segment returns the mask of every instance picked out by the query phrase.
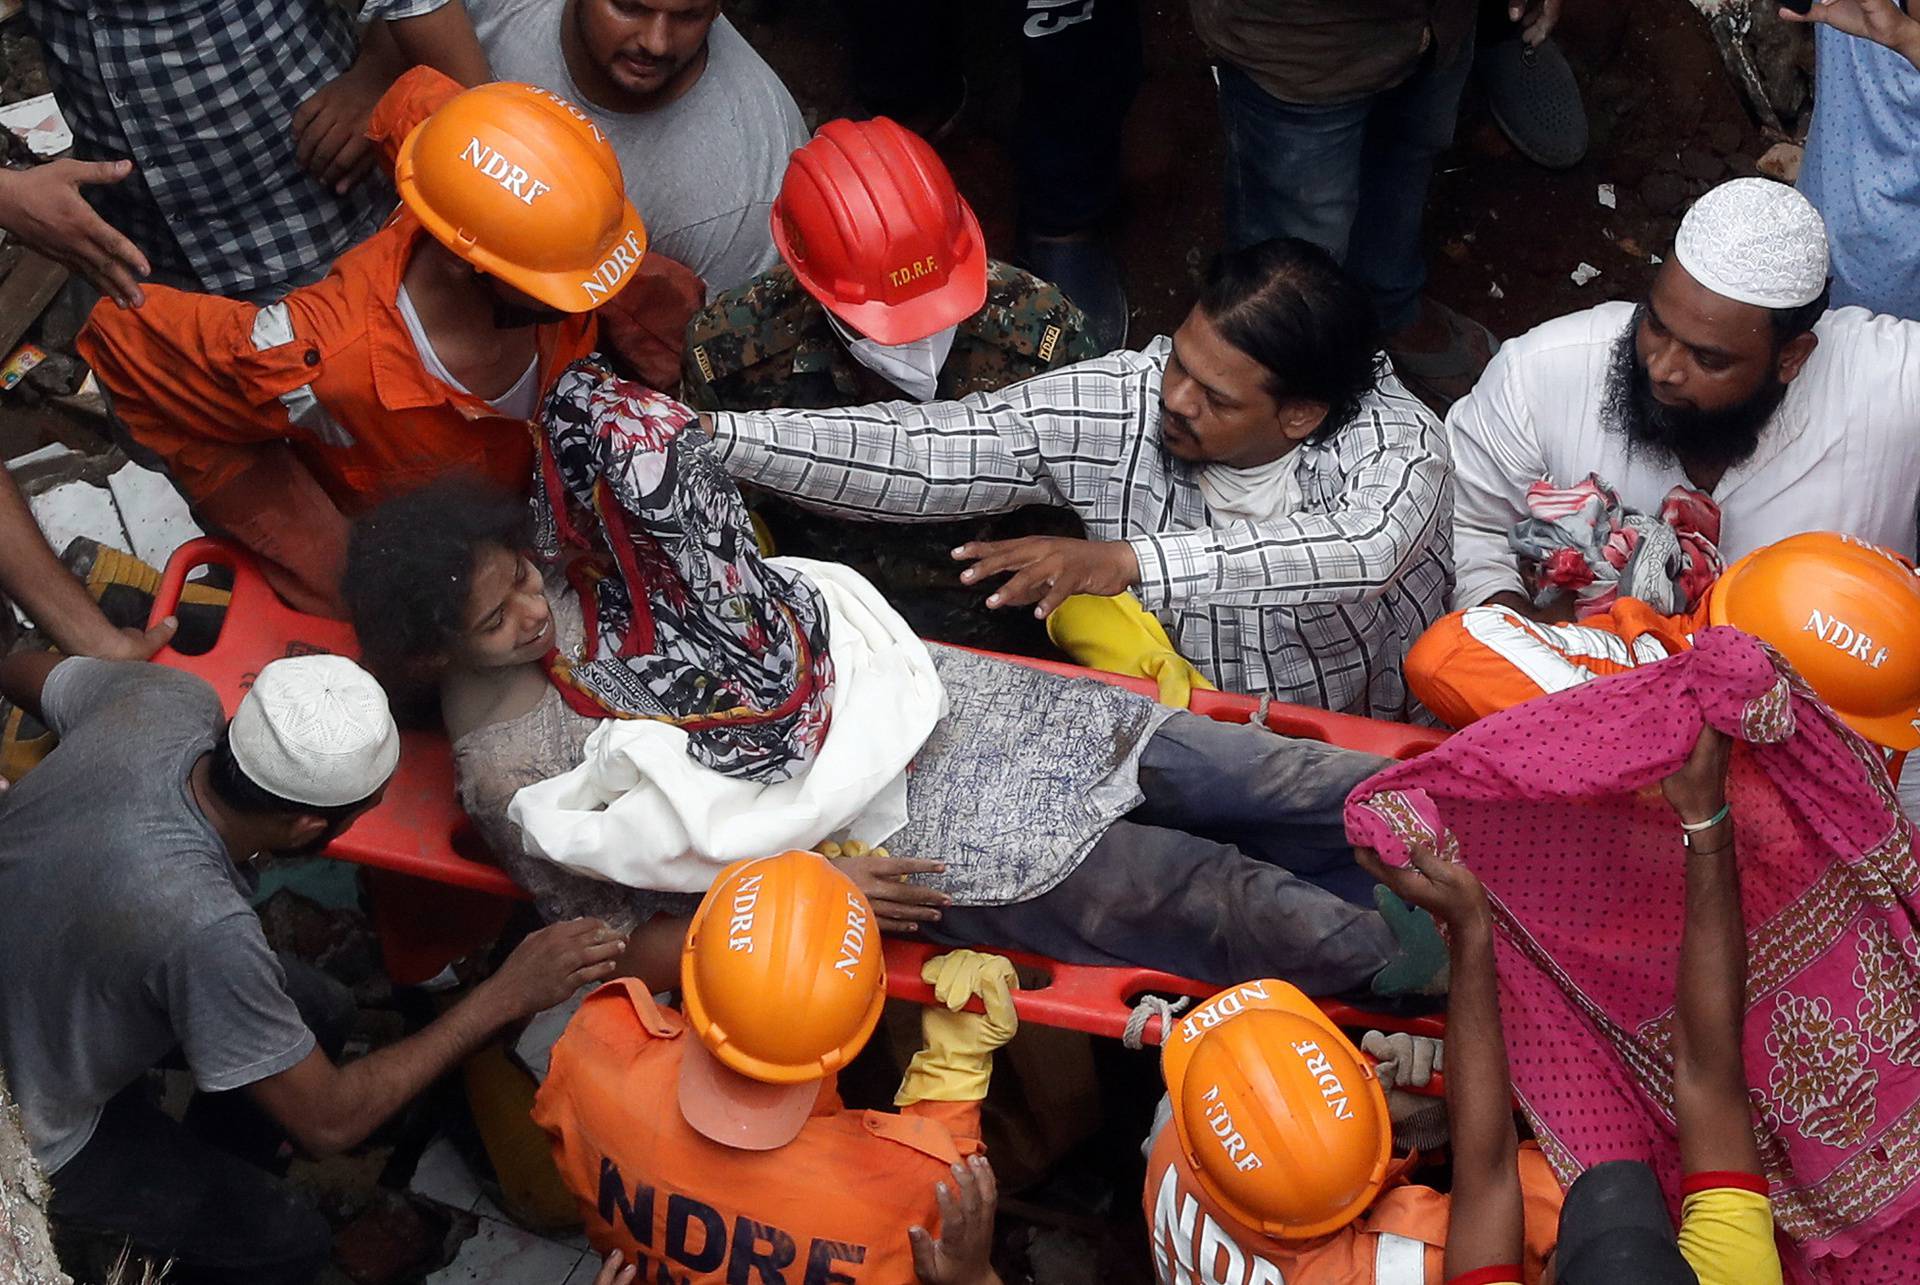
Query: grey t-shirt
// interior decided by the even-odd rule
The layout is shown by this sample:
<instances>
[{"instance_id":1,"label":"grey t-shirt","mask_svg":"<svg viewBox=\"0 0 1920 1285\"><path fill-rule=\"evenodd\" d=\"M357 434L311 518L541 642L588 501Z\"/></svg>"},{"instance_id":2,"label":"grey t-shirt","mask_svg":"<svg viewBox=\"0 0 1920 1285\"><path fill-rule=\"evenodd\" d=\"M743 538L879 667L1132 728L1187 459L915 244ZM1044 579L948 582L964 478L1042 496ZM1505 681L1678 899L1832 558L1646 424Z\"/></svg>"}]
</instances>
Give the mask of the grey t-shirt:
<instances>
[{"instance_id":1,"label":"grey t-shirt","mask_svg":"<svg viewBox=\"0 0 1920 1285\"><path fill-rule=\"evenodd\" d=\"M211 749L225 719L214 691L199 679L154 665L75 658L54 668L41 698L47 722L60 736L59 747L0 800L0 1051L36 1159L52 1174L90 1140L103 1105L177 1045L202 1091L233 1090L284 1071L305 1058L316 1044L285 989L284 973L247 901L245 882L189 790L188 776L197 759Z\"/></svg>"},{"instance_id":2,"label":"grey t-shirt","mask_svg":"<svg viewBox=\"0 0 1920 1285\"><path fill-rule=\"evenodd\" d=\"M708 63L698 81L678 100L645 114L611 112L590 103L575 83L564 59L560 33L567 0L467 0L467 12L497 77L533 84L565 97L586 111L611 141L621 165L628 194L645 223L651 247L701 275L712 298L753 278L779 262L770 232L770 211L792 151L807 140L806 128L791 94L764 60L723 16L710 30Z\"/></svg>"}]
</instances>

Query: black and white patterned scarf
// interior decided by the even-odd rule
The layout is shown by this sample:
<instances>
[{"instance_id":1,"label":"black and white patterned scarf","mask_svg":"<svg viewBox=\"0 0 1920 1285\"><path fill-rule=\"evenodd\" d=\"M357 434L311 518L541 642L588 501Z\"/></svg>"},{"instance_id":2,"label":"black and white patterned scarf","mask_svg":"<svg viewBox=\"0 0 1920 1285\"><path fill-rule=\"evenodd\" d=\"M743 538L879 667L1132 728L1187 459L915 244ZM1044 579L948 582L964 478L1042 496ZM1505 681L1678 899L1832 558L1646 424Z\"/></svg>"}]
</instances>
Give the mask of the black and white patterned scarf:
<instances>
[{"instance_id":1,"label":"black and white patterned scarf","mask_svg":"<svg viewBox=\"0 0 1920 1285\"><path fill-rule=\"evenodd\" d=\"M816 755L828 732L833 675L826 608L815 586L798 572L770 565L759 555L744 503L689 408L643 385L617 378L590 356L566 369L540 412L534 501L537 550L551 562L571 558L567 572L580 593L587 638L579 656L550 653L545 662L551 678L572 707L589 716L658 719L688 731L692 758L717 772L765 783L796 776Z\"/></svg>"}]
</instances>

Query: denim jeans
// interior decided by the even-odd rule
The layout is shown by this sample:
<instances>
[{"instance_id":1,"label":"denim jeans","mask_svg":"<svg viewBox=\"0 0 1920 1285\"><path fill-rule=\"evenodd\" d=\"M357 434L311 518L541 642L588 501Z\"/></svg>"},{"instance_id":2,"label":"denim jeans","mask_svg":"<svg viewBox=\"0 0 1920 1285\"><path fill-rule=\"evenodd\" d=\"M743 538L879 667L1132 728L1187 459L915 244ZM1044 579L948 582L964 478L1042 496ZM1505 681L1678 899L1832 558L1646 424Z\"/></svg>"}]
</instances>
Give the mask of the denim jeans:
<instances>
[{"instance_id":1,"label":"denim jeans","mask_svg":"<svg viewBox=\"0 0 1920 1285\"><path fill-rule=\"evenodd\" d=\"M1225 140L1225 217L1228 244L1237 249L1282 235L1317 243L1344 264L1371 294L1382 327L1390 334L1416 319L1418 296L1426 281L1421 226L1434 159L1452 143L1460 99L1473 63L1473 42L1469 38L1448 65L1423 64L1405 83L1366 98L1339 104L1290 104L1271 96L1238 67L1219 64L1219 100Z\"/></svg>"},{"instance_id":2,"label":"denim jeans","mask_svg":"<svg viewBox=\"0 0 1920 1285\"><path fill-rule=\"evenodd\" d=\"M332 1238L328 1222L307 1198L266 1170L283 1134L251 1101L244 1090L196 1095L184 1122L176 1122L147 1099L144 1083L135 1083L108 1103L89 1142L52 1177L51 1215L60 1224L82 1232L120 1238L157 1260L175 1260L166 1281L183 1285L308 1285L328 1261ZM343 987L305 963L282 955L290 995L325 1053L337 1059L353 1017L352 999Z\"/></svg>"},{"instance_id":3,"label":"denim jeans","mask_svg":"<svg viewBox=\"0 0 1920 1285\"><path fill-rule=\"evenodd\" d=\"M1177 712L1149 739L1140 759L1141 804L1104 834L1067 878L1040 897L1004 906L949 906L924 935L947 945L982 944L1031 951L1066 963L1143 965L1222 986L1258 977L1280 976L1316 995L1361 994L1395 951L1395 938L1370 903L1371 880L1354 863L1341 818L1345 799L1355 786L1390 763L1381 757Z\"/></svg>"}]
</instances>

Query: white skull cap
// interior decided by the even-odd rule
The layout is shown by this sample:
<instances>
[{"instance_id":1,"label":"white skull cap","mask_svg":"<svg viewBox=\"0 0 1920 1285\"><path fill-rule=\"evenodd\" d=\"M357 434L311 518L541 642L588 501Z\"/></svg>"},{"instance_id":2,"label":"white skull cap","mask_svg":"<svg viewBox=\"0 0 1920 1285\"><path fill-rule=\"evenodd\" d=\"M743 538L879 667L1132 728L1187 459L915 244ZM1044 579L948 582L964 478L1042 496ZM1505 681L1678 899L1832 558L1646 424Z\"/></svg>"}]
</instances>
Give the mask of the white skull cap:
<instances>
[{"instance_id":1,"label":"white skull cap","mask_svg":"<svg viewBox=\"0 0 1920 1285\"><path fill-rule=\"evenodd\" d=\"M1761 177L1746 177L1724 183L1703 194L1682 220L1675 240L1674 259L1703 286L1729 299L1770 309L1795 308L1816 300L1826 286L1829 272L1829 251L1824 221L1811 202L1791 186Z\"/></svg>"},{"instance_id":2,"label":"white skull cap","mask_svg":"<svg viewBox=\"0 0 1920 1285\"><path fill-rule=\"evenodd\" d=\"M237 766L257 785L290 801L321 807L332 807L359 802L373 795L393 773L399 757L399 736L383 689L371 675L346 657L320 654L278 659L263 667L235 713L229 728L229 743Z\"/></svg>"}]
</instances>

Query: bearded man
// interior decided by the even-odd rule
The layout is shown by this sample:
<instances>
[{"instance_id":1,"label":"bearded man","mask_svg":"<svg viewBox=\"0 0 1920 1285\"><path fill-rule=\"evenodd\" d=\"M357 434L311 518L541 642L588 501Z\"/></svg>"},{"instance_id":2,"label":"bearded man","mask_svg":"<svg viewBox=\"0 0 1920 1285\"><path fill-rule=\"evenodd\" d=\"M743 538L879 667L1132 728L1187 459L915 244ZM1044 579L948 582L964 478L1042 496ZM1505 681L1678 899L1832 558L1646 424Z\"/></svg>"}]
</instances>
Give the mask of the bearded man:
<instances>
[{"instance_id":1,"label":"bearded man","mask_svg":"<svg viewBox=\"0 0 1920 1285\"><path fill-rule=\"evenodd\" d=\"M1630 509L1653 514L1676 484L1710 495L1721 514L1719 550L1728 561L1798 532L1840 530L1911 557L1916 552L1916 496L1920 494L1920 325L1850 307L1828 311L1828 242L1820 214L1792 187L1747 177L1708 191L1688 213L1646 300L1612 303L1551 321L1504 345L1471 394L1453 407L1447 422L1456 472L1456 607L1497 603L1536 615L1508 533L1528 515L1526 492L1535 481L1567 488L1596 473Z\"/></svg>"}]
</instances>

